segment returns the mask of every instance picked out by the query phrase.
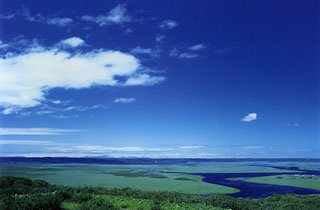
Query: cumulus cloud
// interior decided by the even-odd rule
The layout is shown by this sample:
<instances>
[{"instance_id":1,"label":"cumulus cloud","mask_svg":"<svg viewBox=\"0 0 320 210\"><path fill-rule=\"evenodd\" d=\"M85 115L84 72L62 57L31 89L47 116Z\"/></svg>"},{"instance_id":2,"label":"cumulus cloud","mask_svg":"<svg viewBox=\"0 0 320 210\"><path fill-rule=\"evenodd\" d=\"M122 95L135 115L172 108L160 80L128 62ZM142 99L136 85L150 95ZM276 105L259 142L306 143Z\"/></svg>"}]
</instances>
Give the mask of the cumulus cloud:
<instances>
[{"instance_id":1,"label":"cumulus cloud","mask_svg":"<svg viewBox=\"0 0 320 210\"><path fill-rule=\"evenodd\" d=\"M128 98L123 97L119 98L116 98L114 101L114 103L122 103L126 104L134 102L136 99L132 97Z\"/></svg>"},{"instance_id":2,"label":"cumulus cloud","mask_svg":"<svg viewBox=\"0 0 320 210\"><path fill-rule=\"evenodd\" d=\"M194 51L201 50L206 48L206 45L202 44L196 44L198 45L194 45L190 47L189 46L189 50Z\"/></svg>"},{"instance_id":3,"label":"cumulus cloud","mask_svg":"<svg viewBox=\"0 0 320 210\"><path fill-rule=\"evenodd\" d=\"M66 88L76 88L74 89L87 88L96 85L121 86L144 85L152 85L163 81L165 77L159 76L153 76L144 72L142 67L138 59L131 55L117 51L107 50L92 51L87 53L79 53L75 54L55 48L47 49L38 46L36 49L30 49L20 54L13 54L9 56L0 57L0 106L6 109L1 112L4 114L9 114L17 111L22 108L33 107L39 105L45 101L46 92L50 89L59 87Z\"/></svg>"},{"instance_id":4,"label":"cumulus cloud","mask_svg":"<svg viewBox=\"0 0 320 210\"><path fill-rule=\"evenodd\" d=\"M131 22L131 17L129 16L125 5L121 5L121 4L113 8L107 15L103 15L95 16L97 17L87 15L83 16L82 15L82 20L93 22L99 25L99 26L103 26L109 24L122 24L126 22Z\"/></svg>"},{"instance_id":5,"label":"cumulus cloud","mask_svg":"<svg viewBox=\"0 0 320 210\"><path fill-rule=\"evenodd\" d=\"M76 132L80 132L84 130L66 129L47 128L0 128L0 135L63 135Z\"/></svg>"},{"instance_id":6,"label":"cumulus cloud","mask_svg":"<svg viewBox=\"0 0 320 210\"><path fill-rule=\"evenodd\" d=\"M160 28L165 29L172 29L178 26L178 23L176 21L172 20L166 20L162 22L159 24L159 26Z\"/></svg>"},{"instance_id":7,"label":"cumulus cloud","mask_svg":"<svg viewBox=\"0 0 320 210\"><path fill-rule=\"evenodd\" d=\"M74 37L72 37L61 41L62 44L70 47L77 47L84 44L85 43L84 40L80 39L82 38Z\"/></svg>"},{"instance_id":8,"label":"cumulus cloud","mask_svg":"<svg viewBox=\"0 0 320 210\"><path fill-rule=\"evenodd\" d=\"M257 119L257 114L255 113L251 113L249 114L240 120L243 122L249 122Z\"/></svg>"}]
</instances>

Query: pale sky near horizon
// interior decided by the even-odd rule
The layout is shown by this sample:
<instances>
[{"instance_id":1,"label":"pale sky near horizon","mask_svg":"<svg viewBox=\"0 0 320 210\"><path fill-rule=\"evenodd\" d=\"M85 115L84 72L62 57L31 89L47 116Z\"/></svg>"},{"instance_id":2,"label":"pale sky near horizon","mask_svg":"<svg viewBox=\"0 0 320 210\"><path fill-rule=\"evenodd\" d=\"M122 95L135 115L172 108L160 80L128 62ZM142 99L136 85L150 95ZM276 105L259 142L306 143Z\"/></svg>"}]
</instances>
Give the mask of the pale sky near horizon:
<instances>
[{"instance_id":1,"label":"pale sky near horizon","mask_svg":"<svg viewBox=\"0 0 320 210\"><path fill-rule=\"evenodd\" d=\"M76 157L89 156L175 158L185 157L202 158L289 158L320 158L319 115L319 50L320 2L316 0L304 1L280 0L247 0L153 1L143 0L121 1L86 0L82 1L46 0L1 0L0 8L0 156L52 156Z\"/></svg>"}]
</instances>

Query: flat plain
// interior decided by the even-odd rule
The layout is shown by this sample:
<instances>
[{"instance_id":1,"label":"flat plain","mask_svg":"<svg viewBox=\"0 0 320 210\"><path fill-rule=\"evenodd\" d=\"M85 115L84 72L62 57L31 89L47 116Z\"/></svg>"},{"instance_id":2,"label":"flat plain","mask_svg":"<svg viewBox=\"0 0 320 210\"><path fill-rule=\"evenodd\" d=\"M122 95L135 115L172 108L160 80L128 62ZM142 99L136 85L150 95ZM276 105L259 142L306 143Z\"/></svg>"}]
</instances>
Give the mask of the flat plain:
<instances>
[{"instance_id":1,"label":"flat plain","mask_svg":"<svg viewBox=\"0 0 320 210\"><path fill-rule=\"evenodd\" d=\"M21 176L28 177L32 179L42 179L52 184L64 185L73 187L90 186L98 186L110 188L122 188L129 187L135 189L150 191L174 191L188 193L192 193L204 195L209 194L228 194L240 191L234 188L220 185L203 182L201 176L192 174L199 173L272 173L286 173L299 174L300 170L287 170L284 168L273 168L273 166L278 167L297 167L305 169L316 169L320 168L320 162L301 163L297 162L275 162L261 161L257 162L187 162L183 164L147 165L122 165L90 164L81 164L67 163L63 164L41 163L4 163L0 164L0 176ZM258 176L254 178L246 179L243 181L262 183L284 185L319 189L320 184L320 180L318 176L308 177L300 176L283 176L279 175L275 176L264 177ZM242 180L241 176L240 178L233 178L230 180Z\"/></svg>"}]
</instances>

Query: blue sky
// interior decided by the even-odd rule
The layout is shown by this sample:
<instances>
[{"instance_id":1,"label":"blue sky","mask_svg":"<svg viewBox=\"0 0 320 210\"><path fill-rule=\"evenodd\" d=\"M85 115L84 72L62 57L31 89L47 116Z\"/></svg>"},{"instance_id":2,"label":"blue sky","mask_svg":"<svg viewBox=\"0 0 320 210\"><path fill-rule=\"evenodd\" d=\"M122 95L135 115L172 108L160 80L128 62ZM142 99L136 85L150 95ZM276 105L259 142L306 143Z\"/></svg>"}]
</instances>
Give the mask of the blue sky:
<instances>
[{"instance_id":1,"label":"blue sky","mask_svg":"<svg viewBox=\"0 0 320 210\"><path fill-rule=\"evenodd\" d=\"M217 0L183 1L106 1L98 0L84 1L2 0L0 7L0 156L67 156L71 157L94 156L125 157L180 157L223 158L260 157L264 158L281 157L320 157L319 128L319 2L315 0L305 2L284 0L274 1Z\"/></svg>"}]
</instances>

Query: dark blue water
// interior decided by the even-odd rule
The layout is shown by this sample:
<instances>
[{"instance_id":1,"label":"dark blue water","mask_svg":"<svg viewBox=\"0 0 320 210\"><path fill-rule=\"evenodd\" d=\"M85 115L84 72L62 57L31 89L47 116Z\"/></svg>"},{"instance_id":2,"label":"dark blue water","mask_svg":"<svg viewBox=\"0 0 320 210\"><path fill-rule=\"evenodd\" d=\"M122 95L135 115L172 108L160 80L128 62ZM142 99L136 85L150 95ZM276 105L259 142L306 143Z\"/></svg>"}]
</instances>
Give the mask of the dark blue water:
<instances>
[{"instance_id":1,"label":"dark blue water","mask_svg":"<svg viewBox=\"0 0 320 210\"><path fill-rule=\"evenodd\" d=\"M251 162L250 166L261 166L294 171L299 170L299 175L311 175L320 176L320 170L302 170L296 167L271 166L267 164L282 162L296 162L309 163L311 162L320 163L320 159L160 159L138 158L49 158L36 158L14 157L0 157L0 163L48 163L63 164L67 163L78 164L93 164L140 165L196 165L201 163L216 162ZM311 194L320 194L320 190L287 186L254 183L250 182L226 180L229 178L242 177L249 178L265 176L284 175L291 175L295 173L280 173L194 173L194 175L200 175L204 177L202 181L209 183L222 185L239 189L241 191L229 195L233 197L258 198L261 198L269 196L273 194L283 194L294 193L302 195ZM258 164L252 164L252 162L256 162Z\"/></svg>"},{"instance_id":2,"label":"dark blue water","mask_svg":"<svg viewBox=\"0 0 320 210\"><path fill-rule=\"evenodd\" d=\"M228 194L233 197L256 198L263 198L269 196L273 194L284 194L293 193L302 195L313 194L320 194L320 190L319 190L289 186L276 185L270 184L263 184L243 181L241 180L236 181L228 180L226 179L240 177L249 178L266 176L285 175L292 175L295 173L286 173L280 172L282 173L192 173L195 175L200 175L204 177L202 181L209 183L222 185L239 189L240 191L236 193ZM302 171L297 174L301 175L320 176L320 170L301 170L296 167L276 167L265 165L266 167L270 167L279 169L290 170L297 170Z\"/></svg>"}]
</instances>

